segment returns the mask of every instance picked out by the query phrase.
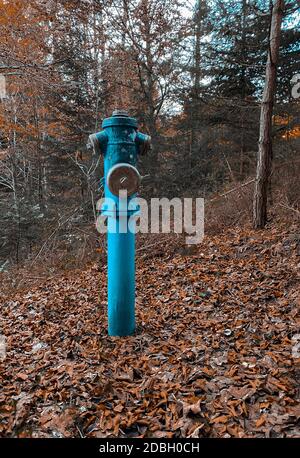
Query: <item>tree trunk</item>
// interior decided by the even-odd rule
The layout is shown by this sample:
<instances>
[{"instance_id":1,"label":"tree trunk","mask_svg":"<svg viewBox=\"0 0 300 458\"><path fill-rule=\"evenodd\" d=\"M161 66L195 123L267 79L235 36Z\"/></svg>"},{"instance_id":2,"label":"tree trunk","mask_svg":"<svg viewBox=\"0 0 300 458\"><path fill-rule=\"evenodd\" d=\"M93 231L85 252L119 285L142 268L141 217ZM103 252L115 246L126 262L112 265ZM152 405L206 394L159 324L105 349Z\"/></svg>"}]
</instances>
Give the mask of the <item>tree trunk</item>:
<instances>
[{"instance_id":1,"label":"tree trunk","mask_svg":"<svg viewBox=\"0 0 300 458\"><path fill-rule=\"evenodd\" d=\"M198 159L198 141L200 122L200 104L201 82L201 46L202 24L202 9L201 0L197 0L196 5L196 9L193 20L194 20L194 56L194 60L192 72L193 84L191 107L191 123L190 146L190 157L189 164L190 172L194 166L195 158Z\"/></svg>"},{"instance_id":2,"label":"tree trunk","mask_svg":"<svg viewBox=\"0 0 300 458\"><path fill-rule=\"evenodd\" d=\"M240 160L240 179L243 180L244 166L245 144L245 109L243 109L243 104L245 103L245 99L247 94L247 90L246 85L247 85L246 76L246 68L243 64L241 71L241 81L242 85L241 88L241 100L242 98L240 117L241 115L241 137ZM248 5L247 0L242 0L242 9L241 28L242 32L241 43L241 58L243 63L245 63L247 59L247 41L246 32Z\"/></svg>"},{"instance_id":3,"label":"tree trunk","mask_svg":"<svg viewBox=\"0 0 300 458\"><path fill-rule=\"evenodd\" d=\"M263 228L267 221L267 211L268 189L270 177L272 161L272 141L271 134L273 109L276 81L276 75L280 41L281 26L284 4L284 0L276 0L272 8L271 24L270 28L268 57L266 67L265 85L261 107L259 143L256 178L253 207L253 224L254 228Z\"/></svg>"}]
</instances>

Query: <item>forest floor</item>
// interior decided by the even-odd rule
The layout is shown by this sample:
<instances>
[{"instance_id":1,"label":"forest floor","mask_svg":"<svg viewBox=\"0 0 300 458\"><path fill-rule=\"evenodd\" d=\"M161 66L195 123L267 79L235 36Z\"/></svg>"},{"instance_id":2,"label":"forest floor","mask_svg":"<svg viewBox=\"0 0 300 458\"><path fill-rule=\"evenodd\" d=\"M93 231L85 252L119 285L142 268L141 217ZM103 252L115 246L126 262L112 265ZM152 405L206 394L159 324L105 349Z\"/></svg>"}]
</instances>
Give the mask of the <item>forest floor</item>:
<instances>
[{"instance_id":1,"label":"forest floor","mask_svg":"<svg viewBox=\"0 0 300 458\"><path fill-rule=\"evenodd\" d=\"M124 338L107 337L106 328L106 266L92 265L85 271L68 273L58 279L50 279L26 291L16 293L1 305L0 330L2 337L2 361L0 356L0 435L8 437L291 437L300 437L300 367L299 292L300 238L299 227L270 227L266 230L254 232L250 229L232 229L220 235L205 238L194 254L185 256L167 247L149 250L148 256L140 256L137 262L137 330L135 336Z\"/></svg>"}]
</instances>

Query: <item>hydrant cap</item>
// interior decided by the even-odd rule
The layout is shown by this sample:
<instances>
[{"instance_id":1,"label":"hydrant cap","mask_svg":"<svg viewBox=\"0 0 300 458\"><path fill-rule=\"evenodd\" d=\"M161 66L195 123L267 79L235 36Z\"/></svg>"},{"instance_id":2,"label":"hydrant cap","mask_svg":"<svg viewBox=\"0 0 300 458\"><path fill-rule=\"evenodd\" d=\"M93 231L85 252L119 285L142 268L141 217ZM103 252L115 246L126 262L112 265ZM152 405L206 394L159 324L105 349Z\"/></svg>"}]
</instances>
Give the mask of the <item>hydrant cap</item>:
<instances>
[{"instance_id":1,"label":"hydrant cap","mask_svg":"<svg viewBox=\"0 0 300 458\"><path fill-rule=\"evenodd\" d=\"M141 180L141 176L136 168L130 164L126 163L118 163L109 170L106 181L109 188L113 195L119 196L120 191L126 191L128 196L130 196L137 192L139 188Z\"/></svg>"},{"instance_id":2,"label":"hydrant cap","mask_svg":"<svg viewBox=\"0 0 300 458\"><path fill-rule=\"evenodd\" d=\"M113 111L112 116L114 117L118 116L122 116L129 117L128 112L125 110L121 110L117 109Z\"/></svg>"},{"instance_id":3,"label":"hydrant cap","mask_svg":"<svg viewBox=\"0 0 300 458\"><path fill-rule=\"evenodd\" d=\"M137 122L135 118L131 118L125 110L114 110L112 114L112 117L104 119L102 124L102 128L117 126L128 126L137 129Z\"/></svg>"}]
</instances>

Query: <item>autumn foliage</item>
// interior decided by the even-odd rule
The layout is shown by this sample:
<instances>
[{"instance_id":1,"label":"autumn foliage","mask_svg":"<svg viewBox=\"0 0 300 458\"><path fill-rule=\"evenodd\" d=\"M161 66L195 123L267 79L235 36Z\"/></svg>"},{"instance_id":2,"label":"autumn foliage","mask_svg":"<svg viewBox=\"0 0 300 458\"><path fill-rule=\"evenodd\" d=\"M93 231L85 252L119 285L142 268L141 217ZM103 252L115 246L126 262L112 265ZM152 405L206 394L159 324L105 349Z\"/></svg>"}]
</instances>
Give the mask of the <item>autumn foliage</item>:
<instances>
[{"instance_id":1,"label":"autumn foliage","mask_svg":"<svg viewBox=\"0 0 300 458\"><path fill-rule=\"evenodd\" d=\"M276 84L268 131L270 162L265 230L250 230L255 186L260 114L273 2L250 1L112 0L0 0L0 74L5 80L6 93L0 96L0 436L23 438L85 437L198 438L299 437L299 351L300 175L299 146L300 139L299 100L292 95L291 81L299 70L299 15L296 0L285 1L281 32ZM90 134L100 131L102 120L116 108L125 109L138 120L139 128L152 136L153 150L137 164L144 178L140 191L141 197L205 197L205 238L199 246L186 246L181 235L137 236L136 334L127 338L107 337L107 275L105 237L95 232L96 202L103 194L103 156L93 156L86 145Z\"/></svg>"}]
</instances>

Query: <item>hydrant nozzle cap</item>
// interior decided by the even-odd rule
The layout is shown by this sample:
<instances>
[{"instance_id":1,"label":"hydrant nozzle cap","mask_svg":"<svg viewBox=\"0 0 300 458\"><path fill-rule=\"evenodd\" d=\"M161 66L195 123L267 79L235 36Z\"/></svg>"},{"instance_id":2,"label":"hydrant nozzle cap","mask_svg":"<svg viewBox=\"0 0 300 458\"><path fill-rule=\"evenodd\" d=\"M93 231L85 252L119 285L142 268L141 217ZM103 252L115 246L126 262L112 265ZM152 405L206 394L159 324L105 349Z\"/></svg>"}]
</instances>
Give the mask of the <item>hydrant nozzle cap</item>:
<instances>
[{"instance_id":1,"label":"hydrant nozzle cap","mask_svg":"<svg viewBox=\"0 0 300 458\"><path fill-rule=\"evenodd\" d=\"M128 117L129 115L127 111L125 110L123 110L117 109L113 111L112 115L113 117L117 116L121 116Z\"/></svg>"}]
</instances>

